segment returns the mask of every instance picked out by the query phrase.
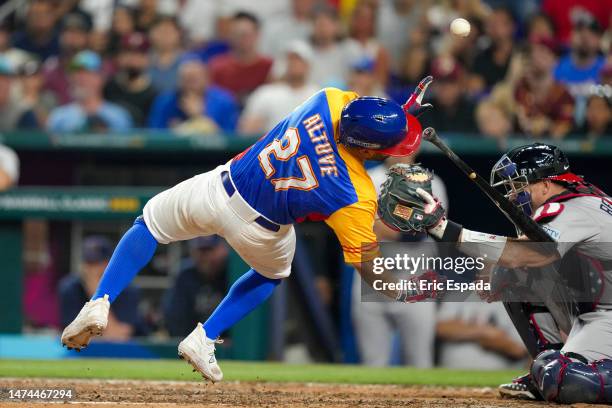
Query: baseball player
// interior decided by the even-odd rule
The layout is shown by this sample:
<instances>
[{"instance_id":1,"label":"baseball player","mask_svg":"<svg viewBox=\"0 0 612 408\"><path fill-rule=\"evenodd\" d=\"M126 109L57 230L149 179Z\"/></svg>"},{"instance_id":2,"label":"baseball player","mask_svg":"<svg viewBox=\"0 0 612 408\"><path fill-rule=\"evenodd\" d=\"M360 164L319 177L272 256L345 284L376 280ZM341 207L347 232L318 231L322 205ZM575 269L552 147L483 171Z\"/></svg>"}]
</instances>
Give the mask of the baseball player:
<instances>
[{"instance_id":1,"label":"baseball player","mask_svg":"<svg viewBox=\"0 0 612 408\"><path fill-rule=\"evenodd\" d=\"M600 269L602 286L598 298L573 319L571 330L564 344L554 345L562 342L554 321L542 306L522 309L524 321L528 322L531 334L542 351L535 358L528 375L513 383L499 386L503 396L516 396L565 403L588 402L612 402L612 292L607 284L612 278L612 208L612 202L606 194L571 171L568 160L560 149L552 145L536 143L516 148L502 157L491 170L493 186L506 188L507 196L537 221L556 243L554 251L542 251L535 245L526 245L523 237L517 239L469 230L445 218L439 202L428 192L420 188L411 193L411 197L420 198L422 207L414 202L410 204L416 213L421 212L421 218L435 217L437 221L427 228L428 233L440 241L457 242L458 249L471 256L480 256L484 253L499 266L510 268L546 267L565 256L571 250L579 253ZM525 333L521 333L520 318L510 315L525 342ZM385 211L388 222L400 223L401 219ZM573 275L588 273L587 269L572 270ZM421 228L412 217L410 228ZM381 209L387 198L381 197L379 202Z\"/></svg>"},{"instance_id":2,"label":"baseball player","mask_svg":"<svg viewBox=\"0 0 612 408\"><path fill-rule=\"evenodd\" d=\"M297 108L252 146L222 166L187 180L157 195L146 204L143 213L120 240L95 293L72 323L64 329L61 340L65 346L79 350L87 346L92 337L104 332L110 305L133 278L151 259L158 244L217 234L223 237L251 268L233 284L227 295L204 324L200 323L178 346L178 353L208 380L221 381L223 374L215 358L215 344L220 335L268 298L281 279L289 276L295 247L294 223L306 220L324 221L335 231L343 250L345 261L358 268L366 280L372 281L374 276L361 262L373 259L379 251L373 229L377 204L375 189L364 167L364 160L382 160L390 156L403 156L412 153L420 143L421 126L416 118L407 112L408 107L419 107L425 89L431 80L428 76L403 108L389 99L366 97L332 88L319 91Z\"/></svg>"}]
</instances>

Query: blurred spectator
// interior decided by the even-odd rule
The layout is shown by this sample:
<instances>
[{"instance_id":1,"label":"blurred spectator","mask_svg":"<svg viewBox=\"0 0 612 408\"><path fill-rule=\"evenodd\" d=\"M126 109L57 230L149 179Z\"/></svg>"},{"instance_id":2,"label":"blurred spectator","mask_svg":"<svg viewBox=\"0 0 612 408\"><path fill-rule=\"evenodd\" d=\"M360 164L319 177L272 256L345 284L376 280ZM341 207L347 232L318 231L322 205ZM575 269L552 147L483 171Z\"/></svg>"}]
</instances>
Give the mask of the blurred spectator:
<instances>
[{"instance_id":1,"label":"blurred spectator","mask_svg":"<svg viewBox=\"0 0 612 408\"><path fill-rule=\"evenodd\" d=\"M515 368L522 368L526 361L527 353L520 339L501 302L486 303L476 298L456 302L450 301L442 302L438 310L438 321L436 329L439 345L439 363L441 367L457 369L476 369L489 370Z\"/></svg>"},{"instance_id":2,"label":"blurred spectator","mask_svg":"<svg viewBox=\"0 0 612 408\"><path fill-rule=\"evenodd\" d=\"M365 57L357 61L352 65L348 81L348 89L355 92L361 96L370 96L387 97L386 93L375 72L375 61L368 57Z\"/></svg>"},{"instance_id":3,"label":"blurred spectator","mask_svg":"<svg viewBox=\"0 0 612 408\"><path fill-rule=\"evenodd\" d=\"M181 32L176 20L169 17L162 17L151 27L150 34L150 38L152 47L150 64L149 69L149 74L155 89L161 92L166 92L175 90L177 86L178 74L178 68L180 64L180 56L182 52L181 43Z\"/></svg>"},{"instance_id":4,"label":"blurred spectator","mask_svg":"<svg viewBox=\"0 0 612 408\"><path fill-rule=\"evenodd\" d=\"M38 124L35 116L31 108L23 96L23 89L22 84L16 76L16 70L6 58L0 56L0 131L9 131L21 128L29 129L30 128L36 128Z\"/></svg>"},{"instance_id":5,"label":"blurred spectator","mask_svg":"<svg viewBox=\"0 0 612 408\"><path fill-rule=\"evenodd\" d=\"M502 141L511 134L513 130L511 115L495 103L487 101L483 101L478 106L476 110L476 119L478 130L483 136Z\"/></svg>"},{"instance_id":6,"label":"blurred spectator","mask_svg":"<svg viewBox=\"0 0 612 408\"><path fill-rule=\"evenodd\" d=\"M205 321L223 298L228 284L227 270L228 256L228 249L224 241L219 236L200 237L189 241L190 259L183 267L176 278L172 286L165 295L163 303L163 310L166 329L170 335L174 337L185 336L193 330L193 325L199 321Z\"/></svg>"},{"instance_id":7,"label":"blurred spectator","mask_svg":"<svg viewBox=\"0 0 612 408\"><path fill-rule=\"evenodd\" d=\"M138 0L137 3L138 12L135 15L135 22L136 30L143 32L148 32L156 22L158 15L158 0Z\"/></svg>"},{"instance_id":8,"label":"blurred spectator","mask_svg":"<svg viewBox=\"0 0 612 408\"><path fill-rule=\"evenodd\" d=\"M262 24L266 24L275 19L285 18L291 14L291 4L290 0L259 0L255 1L251 0L224 0L222 3L217 0L197 0L200 1L211 1L219 4L222 12L225 13L235 14L239 12L245 12L254 15Z\"/></svg>"},{"instance_id":9,"label":"blurred spectator","mask_svg":"<svg viewBox=\"0 0 612 408\"><path fill-rule=\"evenodd\" d=\"M382 85L386 87L390 71L390 57L388 52L385 48L375 36L376 32L376 9L374 5L367 2L359 2L355 8L351 17L349 28L350 37L350 41L357 45L360 52L360 57L371 57L375 62L375 74Z\"/></svg>"},{"instance_id":10,"label":"blurred spectator","mask_svg":"<svg viewBox=\"0 0 612 408\"><path fill-rule=\"evenodd\" d=\"M556 80L567 85L571 93L575 97L585 97L590 91L590 86L598 81L599 73L605 62L604 56L599 55L601 35L601 27L597 21L590 14L580 13L575 13L572 19L573 26L571 34L571 50L565 57L561 58L554 71L554 75Z\"/></svg>"},{"instance_id":11,"label":"blurred spectator","mask_svg":"<svg viewBox=\"0 0 612 408\"><path fill-rule=\"evenodd\" d=\"M94 293L113 252L113 248L109 240L102 236L89 236L83 240L82 267L78 274L72 274L64 277L59 284L60 311L62 327L67 326L77 315L85 302L89 300ZM132 285L125 289L115 300L111 307L107 327L103 336L108 339L117 340L127 340L134 336L145 335L147 330L142 318L139 314L138 307L140 297L138 289Z\"/></svg>"},{"instance_id":12,"label":"blurred spectator","mask_svg":"<svg viewBox=\"0 0 612 408\"><path fill-rule=\"evenodd\" d=\"M410 47L402 56L399 66L395 74L391 76L389 84L387 88L387 92L391 98L400 104L404 104L419 82L423 78L429 74L429 65L430 67L429 55L425 47Z\"/></svg>"},{"instance_id":13,"label":"blurred spectator","mask_svg":"<svg viewBox=\"0 0 612 408\"><path fill-rule=\"evenodd\" d=\"M59 38L58 31L56 27L57 17L52 0L32 0L28 7L25 19L25 29L16 31L13 36L13 43L15 47L26 51L36 55L42 61L51 56L59 54Z\"/></svg>"},{"instance_id":14,"label":"blurred spectator","mask_svg":"<svg viewBox=\"0 0 612 408\"><path fill-rule=\"evenodd\" d=\"M572 20L578 14L589 13L597 19L600 25L605 27L609 20L610 12L612 9L612 1L608 0L543 0L542 5L542 9L552 20L556 29L557 37L565 43L569 42L573 24Z\"/></svg>"},{"instance_id":15,"label":"blurred spectator","mask_svg":"<svg viewBox=\"0 0 612 408\"><path fill-rule=\"evenodd\" d=\"M10 24L6 21L0 22L0 55L8 61L14 67L18 67L26 61L30 60L33 58L32 54L20 49L14 47L11 41L12 39L12 32Z\"/></svg>"},{"instance_id":16,"label":"blurred spectator","mask_svg":"<svg viewBox=\"0 0 612 408\"><path fill-rule=\"evenodd\" d=\"M540 6L542 0L483 0L482 2L489 6L494 8L501 7L508 7L515 17L518 24L523 24L529 21L532 17L538 13Z\"/></svg>"},{"instance_id":17,"label":"blurred spectator","mask_svg":"<svg viewBox=\"0 0 612 408\"><path fill-rule=\"evenodd\" d=\"M239 109L232 95L220 88L210 85L206 66L197 59L193 58L187 60L180 65L179 72L179 83L178 90L162 93L155 99L149 117L148 126L154 128L178 128L186 133L211 133L221 129L227 132L234 132L239 113Z\"/></svg>"},{"instance_id":18,"label":"blurred spectator","mask_svg":"<svg viewBox=\"0 0 612 408\"><path fill-rule=\"evenodd\" d=\"M23 102L31 112L31 115L27 121L23 121L18 125L21 129L28 128L44 129L50 112L53 108L57 106L57 100L54 94L44 87L44 79L39 62L35 60L30 60L23 63L18 67L17 71L21 85Z\"/></svg>"},{"instance_id":19,"label":"blurred spectator","mask_svg":"<svg viewBox=\"0 0 612 408\"><path fill-rule=\"evenodd\" d=\"M258 53L258 47L260 28L260 23L254 15L244 12L240 12L233 16L231 31L231 49L229 53L218 56L210 61L210 74L212 83L228 90L233 93L241 106L245 103L247 97L259 86L266 82L272 65L272 60Z\"/></svg>"},{"instance_id":20,"label":"blurred spectator","mask_svg":"<svg viewBox=\"0 0 612 408\"><path fill-rule=\"evenodd\" d=\"M550 17L545 14L540 14L535 15L529 20L527 28L527 34L526 36L528 41L532 40L535 38L555 38L555 30L554 26Z\"/></svg>"},{"instance_id":21,"label":"blurred spectator","mask_svg":"<svg viewBox=\"0 0 612 408\"><path fill-rule=\"evenodd\" d=\"M102 66L102 61L99 55L91 51L85 50L75 55L70 65L70 92L75 102L60 106L52 110L47 125L49 131L57 133L86 132L104 132L108 131L119 132L124 132L132 128L132 120L128 112L123 108L104 99L102 92L104 84L104 79L101 72Z\"/></svg>"},{"instance_id":22,"label":"blurred spectator","mask_svg":"<svg viewBox=\"0 0 612 408\"><path fill-rule=\"evenodd\" d=\"M602 136L612 136L612 103L610 98L600 95L592 95L587 99L586 119L583 125L575 129L573 133L584 135L589 138L596 138Z\"/></svg>"},{"instance_id":23,"label":"blurred spectator","mask_svg":"<svg viewBox=\"0 0 612 408\"><path fill-rule=\"evenodd\" d=\"M125 36L134 32L135 32L135 16L136 12L133 8L126 6L122 6L120 5L115 8L112 15L112 24L108 36L108 51L112 56L119 50L121 41Z\"/></svg>"},{"instance_id":24,"label":"blurred spectator","mask_svg":"<svg viewBox=\"0 0 612 408\"><path fill-rule=\"evenodd\" d=\"M314 83L322 87L332 86L341 88L345 87L346 81L349 71L351 62L358 58L359 54L359 47L342 39L340 23L338 16L335 10L330 7L326 8L320 8L315 11L311 41L313 49L315 63L311 68L311 78Z\"/></svg>"},{"instance_id":25,"label":"blurred spectator","mask_svg":"<svg viewBox=\"0 0 612 408\"><path fill-rule=\"evenodd\" d=\"M59 103L64 104L71 102L72 98L69 85L68 72L70 63L77 53L86 49L88 44L89 34L91 28L87 20L80 14L75 13L65 16L59 36L59 55L48 58L44 63L43 68L43 75L45 79L45 88L52 92Z\"/></svg>"},{"instance_id":26,"label":"blurred spectator","mask_svg":"<svg viewBox=\"0 0 612 408\"><path fill-rule=\"evenodd\" d=\"M104 89L104 96L108 100L124 107L130 113L136 127L144 127L144 126L157 92L153 87L151 80L147 72L149 43L147 38L143 33L135 32L130 34L126 34L122 40L119 52L117 56L117 64L118 72L106 85Z\"/></svg>"},{"instance_id":27,"label":"blurred spectator","mask_svg":"<svg viewBox=\"0 0 612 408\"><path fill-rule=\"evenodd\" d=\"M422 121L429 126L436 128L436 130L444 132L476 132L474 117L475 106L466 96L463 83L464 76L462 67L451 57L440 57L433 61L431 70L432 74L436 80L432 83L432 91L433 97L432 101L434 108L424 113Z\"/></svg>"},{"instance_id":28,"label":"blurred spectator","mask_svg":"<svg viewBox=\"0 0 612 408\"><path fill-rule=\"evenodd\" d=\"M93 30L99 32L105 32L109 30L112 24L113 16L114 11L122 6L120 2L113 0L78 0L78 7L85 12L92 16L92 20Z\"/></svg>"},{"instance_id":29,"label":"blurred spectator","mask_svg":"<svg viewBox=\"0 0 612 408\"><path fill-rule=\"evenodd\" d=\"M20 161L15 151L8 147L0 144L0 191L4 191L17 184L20 173Z\"/></svg>"},{"instance_id":30,"label":"blurred spectator","mask_svg":"<svg viewBox=\"0 0 612 408\"><path fill-rule=\"evenodd\" d=\"M545 39L535 39L528 45L525 71L523 76L516 85L515 94L518 128L524 133L532 137L551 136L555 138L562 138L572 129L574 106L574 102L572 97L565 86L555 80L552 73L557 60L553 39Z\"/></svg>"},{"instance_id":31,"label":"blurred spectator","mask_svg":"<svg viewBox=\"0 0 612 408\"><path fill-rule=\"evenodd\" d=\"M283 65L281 80L277 82L263 85L253 92L247 100L246 106L240 119L239 129L240 133L247 135L262 134L270 130L295 108L319 90L317 86L308 81L310 68L314 61L312 51L309 44L296 40L288 44L284 57L276 63Z\"/></svg>"},{"instance_id":32,"label":"blurred spectator","mask_svg":"<svg viewBox=\"0 0 612 408\"><path fill-rule=\"evenodd\" d=\"M28 325L38 328L60 328L59 302L57 290L59 278L57 263L53 255L53 250L50 241L50 223L42 219L28 219L23 221L22 231L23 235L23 312Z\"/></svg>"},{"instance_id":33,"label":"blurred spectator","mask_svg":"<svg viewBox=\"0 0 612 408\"><path fill-rule=\"evenodd\" d=\"M203 44L215 36L216 26L216 22L221 15L222 7L215 0L186 0L178 15L179 22L192 46L198 46Z\"/></svg>"},{"instance_id":34,"label":"blurred spectator","mask_svg":"<svg viewBox=\"0 0 612 408\"><path fill-rule=\"evenodd\" d=\"M490 42L489 46L476 55L473 64L473 70L471 83L472 91L479 91L488 90L497 83L503 80L507 73L513 51L514 42L513 37L515 30L515 22L512 14L508 9L502 8L498 8L492 12L486 21L486 33Z\"/></svg>"},{"instance_id":35,"label":"blurred spectator","mask_svg":"<svg viewBox=\"0 0 612 408\"><path fill-rule=\"evenodd\" d=\"M298 40L306 41L311 34L312 30L312 12L317 0L291 0L291 14L284 18L272 19L265 24L262 29L261 48L263 53L274 57L278 57L282 56L286 44L291 41Z\"/></svg>"},{"instance_id":36,"label":"blurred spectator","mask_svg":"<svg viewBox=\"0 0 612 408\"><path fill-rule=\"evenodd\" d=\"M214 22L214 35L212 36L198 47L192 50L191 52L199 57L203 63L207 63L214 58L220 55L225 54L231 50L230 42L231 36L232 16L230 16L219 14Z\"/></svg>"},{"instance_id":37,"label":"blurred spectator","mask_svg":"<svg viewBox=\"0 0 612 408\"><path fill-rule=\"evenodd\" d=\"M608 26L606 30L603 34L602 37L601 50L602 50L604 54L609 56L612 55L612 11L609 15L609 19Z\"/></svg>"},{"instance_id":38,"label":"blurred spectator","mask_svg":"<svg viewBox=\"0 0 612 408\"><path fill-rule=\"evenodd\" d=\"M425 9L419 1L413 0L383 0L379 2L379 7L376 24L377 30L377 37L381 43L389 53L391 60L391 70L396 72L400 69L403 62L401 57L412 47L411 40L413 30L422 24L424 17Z\"/></svg>"}]
</instances>

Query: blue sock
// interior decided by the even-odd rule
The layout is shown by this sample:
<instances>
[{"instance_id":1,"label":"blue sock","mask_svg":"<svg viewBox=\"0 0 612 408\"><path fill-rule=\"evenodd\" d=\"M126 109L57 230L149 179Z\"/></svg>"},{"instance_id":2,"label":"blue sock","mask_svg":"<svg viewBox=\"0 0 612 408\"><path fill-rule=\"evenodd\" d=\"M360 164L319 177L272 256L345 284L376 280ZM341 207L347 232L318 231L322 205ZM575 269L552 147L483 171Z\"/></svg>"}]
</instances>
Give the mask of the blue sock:
<instances>
[{"instance_id":1,"label":"blue sock","mask_svg":"<svg viewBox=\"0 0 612 408\"><path fill-rule=\"evenodd\" d=\"M204 324L204 328L209 339L215 339L220 336L223 332L239 321L259 305L263 303L272 293L274 289L281 281L281 279L270 279L261 275L251 268L233 284L228 293Z\"/></svg>"},{"instance_id":2,"label":"blue sock","mask_svg":"<svg viewBox=\"0 0 612 408\"><path fill-rule=\"evenodd\" d=\"M138 217L131 228L123 235L116 248L92 298L94 300L108 294L111 304L121 292L126 288L136 275L152 258L157 247L157 242L148 229L142 217Z\"/></svg>"}]
</instances>

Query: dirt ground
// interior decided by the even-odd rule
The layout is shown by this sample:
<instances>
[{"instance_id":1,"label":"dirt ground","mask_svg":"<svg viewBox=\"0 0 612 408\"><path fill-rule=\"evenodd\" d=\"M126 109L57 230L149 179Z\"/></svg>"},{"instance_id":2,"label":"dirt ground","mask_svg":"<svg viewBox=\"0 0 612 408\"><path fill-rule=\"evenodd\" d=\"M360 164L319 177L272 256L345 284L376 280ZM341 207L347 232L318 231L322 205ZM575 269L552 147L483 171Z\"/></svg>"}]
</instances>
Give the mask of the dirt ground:
<instances>
[{"instance_id":1,"label":"dirt ground","mask_svg":"<svg viewBox=\"0 0 612 408\"><path fill-rule=\"evenodd\" d=\"M442 407L446 408L465 407L545 407L545 403L530 403L499 398L495 390L488 388L467 388L366 385L224 382L217 384L197 382L90 380L10 379L0 379L1 399L0 408L15 408L17 404L6 399L8 388L69 388L74 390L74 398L67 404L72 407L114 406L155 408L162 407L195 406L202 407L290 407L294 408L307 407L311 408L320 407ZM29 407L42 408L56 408L64 401L57 401L53 403L40 401L21 401ZM582 408L588 405L580 404Z\"/></svg>"}]
</instances>

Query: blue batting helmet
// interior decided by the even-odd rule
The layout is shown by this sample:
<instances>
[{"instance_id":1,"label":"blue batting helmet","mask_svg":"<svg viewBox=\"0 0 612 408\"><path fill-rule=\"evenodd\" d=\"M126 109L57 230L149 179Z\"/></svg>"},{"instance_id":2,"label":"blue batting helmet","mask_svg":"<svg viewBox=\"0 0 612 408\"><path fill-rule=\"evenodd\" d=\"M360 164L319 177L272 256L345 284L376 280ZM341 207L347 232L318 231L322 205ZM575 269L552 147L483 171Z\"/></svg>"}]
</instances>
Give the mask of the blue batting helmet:
<instances>
[{"instance_id":1,"label":"blue batting helmet","mask_svg":"<svg viewBox=\"0 0 612 408\"><path fill-rule=\"evenodd\" d=\"M405 156L415 151L420 144L421 126L416 118L406 113L400 105L390 99L375 97L359 97L348 103L343 109L340 120L340 141L343 145L371 149L392 156Z\"/></svg>"}]
</instances>

